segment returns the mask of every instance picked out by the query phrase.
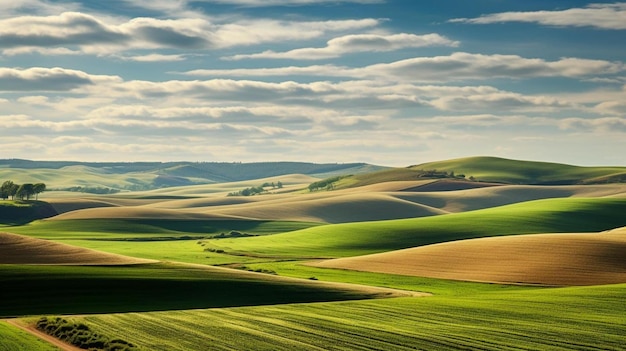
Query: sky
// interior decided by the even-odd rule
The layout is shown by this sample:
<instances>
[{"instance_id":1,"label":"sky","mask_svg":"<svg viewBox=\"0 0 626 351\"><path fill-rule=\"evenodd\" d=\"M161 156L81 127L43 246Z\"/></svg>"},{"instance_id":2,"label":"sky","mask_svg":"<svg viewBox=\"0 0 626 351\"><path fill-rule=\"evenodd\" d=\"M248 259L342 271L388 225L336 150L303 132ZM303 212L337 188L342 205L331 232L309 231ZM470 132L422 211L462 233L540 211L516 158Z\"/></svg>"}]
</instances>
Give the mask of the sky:
<instances>
[{"instance_id":1,"label":"sky","mask_svg":"<svg viewBox=\"0 0 626 351\"><path fill-rule=\"evenodd\" d=\"M592 2L565 0L195 0L16 0L0 2L0 158L88 161L189 161L244 162L291 161L343 163L360 162L399 167L425 162L472 156L489 156L573 164L626 166L626 2Z\"/></svg>"}]
</instances>

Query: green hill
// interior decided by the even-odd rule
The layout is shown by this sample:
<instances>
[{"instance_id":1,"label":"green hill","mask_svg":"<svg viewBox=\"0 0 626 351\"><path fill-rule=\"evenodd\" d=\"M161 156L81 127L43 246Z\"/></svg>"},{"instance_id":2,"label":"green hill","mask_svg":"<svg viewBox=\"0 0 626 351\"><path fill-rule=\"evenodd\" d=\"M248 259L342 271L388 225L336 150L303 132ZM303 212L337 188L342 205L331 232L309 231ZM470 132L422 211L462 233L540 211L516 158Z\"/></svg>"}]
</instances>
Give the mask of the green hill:
<instances>
[{"instance_id":1,"label":"green hill","mask_svg":"<svg viewBox=\"0 0 626 351\"><path fill-rule=\"evenodd\" d=\"M206 245L229 253L253 255L287 257L347 257L464 239L502 235L568 232L595 232L620 227L626 225L626 198L564 198L532 201L482 210L420 218L370 222L362 222L319 226L282 234L250 238L215 240L207 240Z\"/></svg>"},{"instance_id":2,"label":"green hill","mask_svg":"<svg viewBox=\"0 0 626 351\"><path fill-rule=\"evenodd\" d=\"M554 163L513 160L493 157L472 157L426 163L402 168L385 169L369 173L362 173L343 178L333 183L333 189L356 187L391 181L402 181L426 179L443 179L454 180L459 188L472 187L470 181L488 182L512 184L545 185L599 184L608 183L621 183L626 182L626 167L585 167Z\"/></svg>"},{"instance_id":3,"label":"green hill","mask_svg":"<svg viewBox=\"0 0 626 351\"><path fill-rule=\"evenodd\" d=\"M225 162L124 162L102 163L48 161L10 160L0 160L0 180L12 180L18 183L46 183L48 190L66 190L101 193L101 189L128 190L146 190L164 187L241 181L266 178L290 174L302 174L321 178L336 175L368 173L386 168L385 167L359 163L331 163L323 164L299 162L259 162L255 163Z\"/></svg>"},{"instance_id":4,"label":"green hill","mask_svg":"<svg viewBox=\"0 0 626 351\"><path fill-rule=\"evenodd\" d=\"M434 170L452 172L456 174L463 174L467 177L471 176L480 181L509 183L516 184L541 184L548 185L585 184L615 182L626 182L626 167L585 167L554 163L514 160L492 157L471 157L451 160L427 163L411 166L411 170Z\"/></svg>"},{"instance_id":5,"label":"green hill","mask_svg":"<svg viewBox=\"0 0 626 351\"><path fill-rule=\"evenodd\" d=\"M101 266L32 265L0 264L0 279L3 283L0 293L0 317L58 313L101 313L202 308L330 301L384 297L388 291L295 279L220 268L168 263L117 266L113 268ZM0 340L0 350L4 350Z\"/></svg>"}]
</instances>

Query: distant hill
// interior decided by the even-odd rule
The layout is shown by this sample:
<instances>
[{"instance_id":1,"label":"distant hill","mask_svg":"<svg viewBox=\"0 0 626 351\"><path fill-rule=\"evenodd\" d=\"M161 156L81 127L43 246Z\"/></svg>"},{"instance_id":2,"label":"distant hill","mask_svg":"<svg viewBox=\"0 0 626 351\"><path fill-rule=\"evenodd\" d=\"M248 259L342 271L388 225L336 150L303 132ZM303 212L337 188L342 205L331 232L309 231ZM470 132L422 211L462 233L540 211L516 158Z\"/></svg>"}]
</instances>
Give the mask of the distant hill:
<instances>
[{"instance_id":1,"label":"distant hill","mask_svg":"<svg viewBox=\"0 0 626 351\"><path fill-rule=\"evenodd\" d=\"M545 185L599 184L604 183L615 183L626 182L626 167L585 167L555 163L513 160L494 157L470 157L422 164L408 167L413 170L430 170L435 169L439 171L455 172L456 175L463 174L467 177L472 177L480 181L516 184Z\"/></svg>"},{"instance_id":2,"label":"distant hill","mask_svg":"<svg viewBox=\"0 0 626 351\"><path fill-rule=\"evenodd\" d=\"M11 180L17 183L46 183L49 189L59 189L98 193L105 193L109 190L145 190L163 187L240 181L274 177L290 174L302 174L322 178L339 175L367 173L384 169L385 167L361 163L331 163L323 164L299 162L269 162L247 163L201 162L105 162L101 163L65 161L36 161L17 159L0 159L0 181Z\"/></svg>"},{"instance_id":3,"label":"distant hill","mask_svg":"<svg viewBox=\"0 0 626 351\"><path fill-rule=\"evenodd\" d=\"M355 187L393 181L404 181L422 179L442 179L441 187L448 187L437 190L453 190L492 185L488 183L535 185L570 185L620 183L626 183L626 167L585 167L554 163L543 162L523 161L492 157L472 157L426 163L403 168L385 169L370 173L362 173L343 178L333 183L332 189Z\"/></svg>"}]
</instances>

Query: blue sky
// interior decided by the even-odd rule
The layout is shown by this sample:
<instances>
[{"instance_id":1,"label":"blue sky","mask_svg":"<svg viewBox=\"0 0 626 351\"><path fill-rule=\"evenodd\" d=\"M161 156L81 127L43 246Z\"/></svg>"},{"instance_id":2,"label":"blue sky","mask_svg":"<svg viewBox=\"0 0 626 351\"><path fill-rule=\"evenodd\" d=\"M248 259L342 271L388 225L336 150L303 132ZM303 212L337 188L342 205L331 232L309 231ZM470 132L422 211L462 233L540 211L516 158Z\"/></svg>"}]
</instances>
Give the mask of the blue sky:
<instances>
[{"instance_id":1,"label":"blue sky","mask_svg":"<svg viewBox=\"0 0 626 351\"><path fill-rule=\"evenodd\" d=\"M626 2L474 0L415 1L403 0L148 0L74 1L16 0L0 3L0 157L43 160L120 161L201 161L256 162L260 161L363 162L394 166L405 166L428 161L480 155L587 165L626 165Z\"/></svg>"}]
</instances>

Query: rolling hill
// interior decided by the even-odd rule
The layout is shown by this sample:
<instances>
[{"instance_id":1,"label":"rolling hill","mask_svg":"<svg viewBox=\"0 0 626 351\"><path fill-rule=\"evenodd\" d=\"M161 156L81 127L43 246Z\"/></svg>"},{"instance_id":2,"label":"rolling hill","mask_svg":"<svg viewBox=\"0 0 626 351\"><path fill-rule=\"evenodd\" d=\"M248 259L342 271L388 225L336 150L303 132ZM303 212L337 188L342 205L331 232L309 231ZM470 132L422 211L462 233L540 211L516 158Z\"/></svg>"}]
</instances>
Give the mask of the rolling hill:
<instances>
[{"instance_id":1,"label":"rolling hill","mask_svg":"<svg viewBox=\"0 0 626 351\"><path fill-rule=\"evenodd\" d=\"M370 255L337 259L315 263L316 267L347 269L392 274L412 275L425 277L510 284L571 285L596 285L626 283L626 234L622 229L600 233L558 234L542 234L496 237L456 241Z\"/></svg>"},{"instance_id":2,"label":"rolling hill","mask_svg":"<svg viewBox=\"0 0 626 351\"><path fill-rule=\"evenodd\" d=\"M474 211L419 218L390 220L386 221L348 223L319 226L288 233L260 237L216 240L208 241L207 245L229 252L287 257L346 257L465 239L494 236L540 233L566 232L592 232L616 228L626 225L626 198L559 198L532 201Z\"/></svg>"},{"instance_id":3,"label":"rolling hill","mask_svg":"<svg viewBox=\"0 0 626 351\"><path fill-rule=\"evenodd\" d=\"M585 167L554 163L515 160L493 157L471 157L444 161L425 163L409 167L412 170L434 170L452 172L456 174L463 174L467 177L471 176L481 181L517 184L541 184L545 185L590 184L626 182L626 167Z\"/></svg>"},{"instance_id":4,"label":"rolling hill","mask_svg":"<svg viewBox=\"0 0 626 351\"><path fill-rule=\"evenodd\" d=\"M350 174L367 173L387 168L363 163L334 163L322 164L299 162L261 162L257 163L193 162L123 162L99 163L60 161L36 161L13 159L0 160L0 180L12 180L17 183L46 183L49 190L60 189L78 189L79 191L96 193L106 190L145 190L163 187L240 181L272 177L290 174L303 174L318 178L322 178L342 174Z\"/></svg>"},{"instance_id":5,"label":"rolling hill","mask_svg":"<svg viewBox=\"0 0 626 351\"><path fill-rule=\"evenodd\" d=\"M130 257L97 251L30 237L8 233L4 233L0 232L0 264L27 264L82 265L124 265L155 262L156 261Z\"/></svg>"}]
</instances>

